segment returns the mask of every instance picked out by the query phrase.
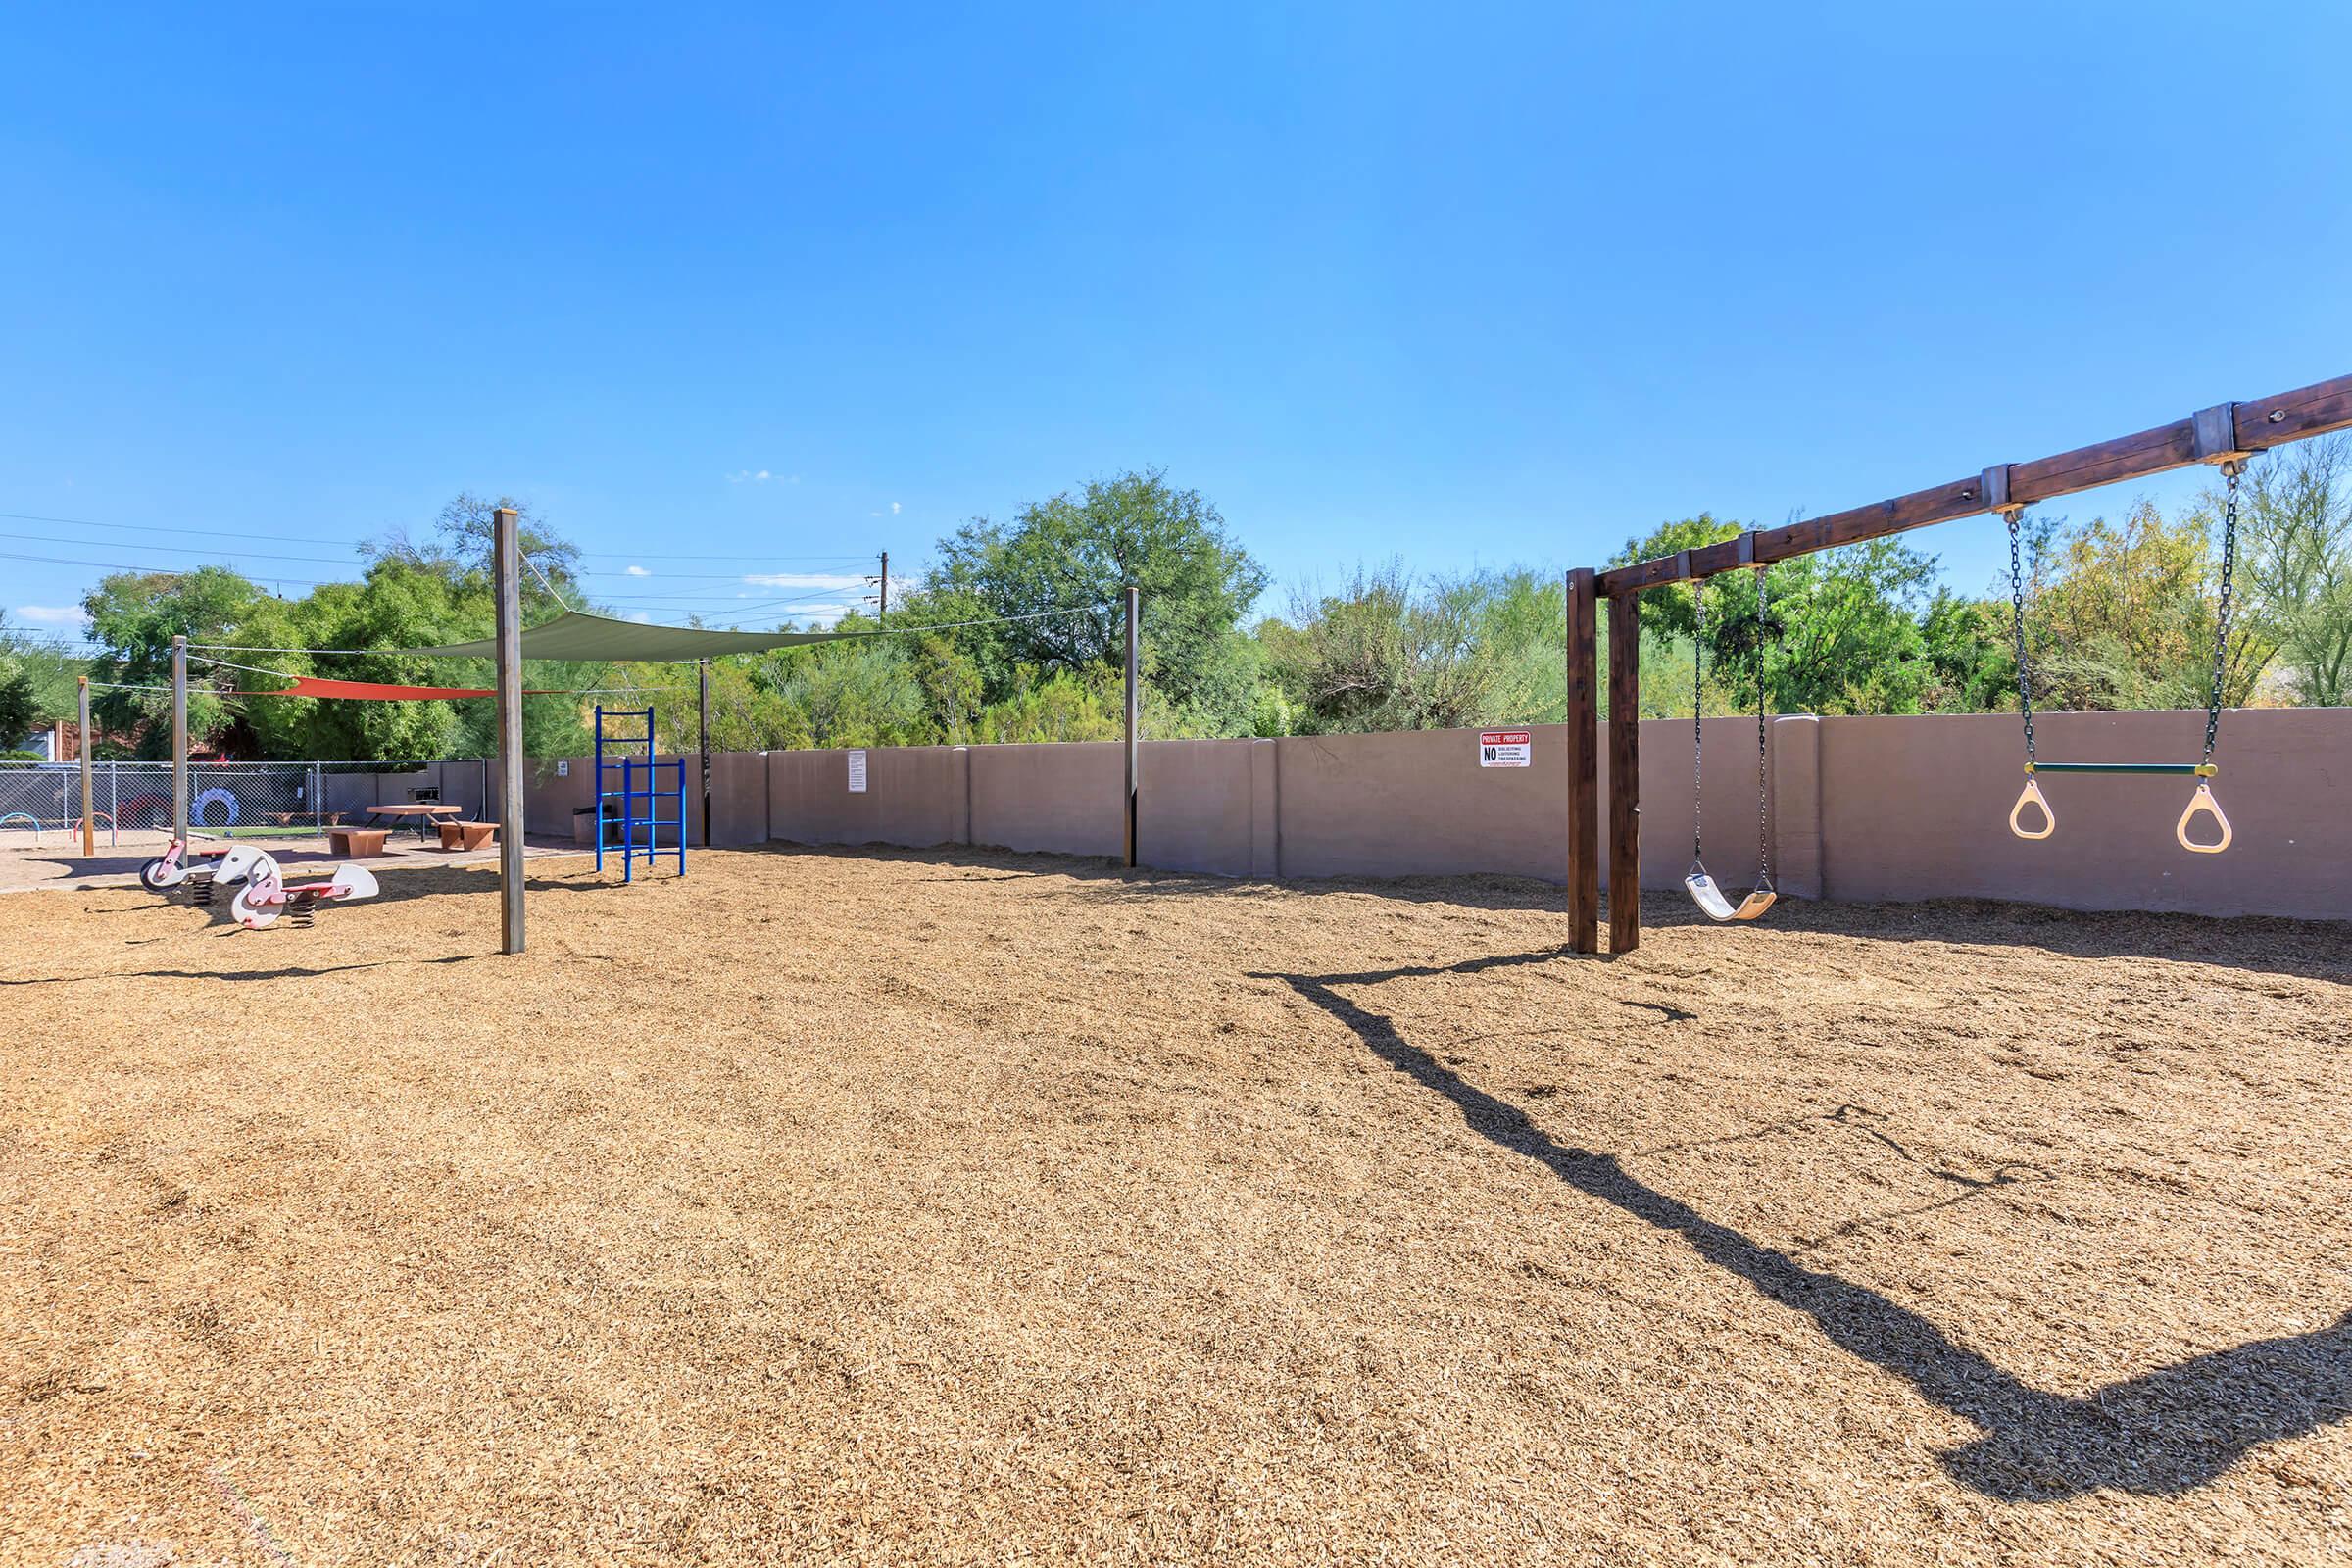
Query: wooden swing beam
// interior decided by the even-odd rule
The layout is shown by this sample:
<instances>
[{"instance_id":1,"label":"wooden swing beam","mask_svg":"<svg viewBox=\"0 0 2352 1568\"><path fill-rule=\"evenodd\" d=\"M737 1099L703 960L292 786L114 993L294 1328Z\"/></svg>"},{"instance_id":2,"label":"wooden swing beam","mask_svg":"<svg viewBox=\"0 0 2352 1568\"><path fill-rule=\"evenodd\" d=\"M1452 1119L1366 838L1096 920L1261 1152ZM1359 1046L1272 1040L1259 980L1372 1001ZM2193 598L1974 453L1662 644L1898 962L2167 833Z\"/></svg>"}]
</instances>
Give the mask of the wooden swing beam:
<instances>
[{"instance_id":1,"label":"wooden swing beam","mask_svg":"<svg viewBox=\"0 0 2352 1568\"><path fill-rule=\"evenodd\" d=\"M1634 951L1640 944L1638 595L1644 590L1789 559L1973 515L1991 514L2183 467L2251 454L2352 427L2352 374L2264 399L2219 405L2184 419L2030 463L1994 466L1973 475L1896 498L1611 569L1569 572L1567 597L1569 896L1572 951L1599 952L1595 602L1609 602L1609 949L1613 955Z\"/></svg>"}]
</instances>

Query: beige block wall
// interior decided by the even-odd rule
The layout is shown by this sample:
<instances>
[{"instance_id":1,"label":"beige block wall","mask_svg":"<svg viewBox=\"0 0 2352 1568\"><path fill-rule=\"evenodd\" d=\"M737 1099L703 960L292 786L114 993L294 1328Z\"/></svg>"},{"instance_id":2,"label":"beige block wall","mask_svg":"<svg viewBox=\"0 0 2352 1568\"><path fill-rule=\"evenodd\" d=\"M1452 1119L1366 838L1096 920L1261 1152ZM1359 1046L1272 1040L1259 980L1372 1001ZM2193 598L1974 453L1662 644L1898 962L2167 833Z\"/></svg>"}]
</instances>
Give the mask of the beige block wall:
<instances>
[{"instance_id":1,"label":"beige block wall","mask_svg":"<svg viewBox=\"0 0 2352 1568\"><path fill-rule=\"evenodd\" d=\"M1279 742L1279 867L1285 877L1445 875L1495 871L1566 882L1564 726L1535 726L1531 740L1533 764L1525 768L1481 768L1476 731L1450 730L1286 738Z\"/></svg>"},{"instance_id":2,"label":"beige block wall","mask_svg":"<svg viewBox=\"0 0 2352 1568\"><path fill-rule=\"evenodd\" d=\"M1121 805L1125 768L1122 745L1109 742L970 747L970 810L968 842L1019 851L1038 851L1084 856L1124 856L1124 832ZM1213 746L1222 743L1195 742L1191 746Z\"/></svg>"},{"instance_id":3,"label":"beige block wall","mask_svg":"<svg viewBox=\"0 0 2352 1568\"><path fill-rule=\"evenodd\" d=\"M1246 740L1148 742L1139 747L1139 857L1151 866L1238 877L1275 876L1277 742Z\"/></svg>"},{"instance_id":4,"label":"beige block wall","mask_svg":"<svg viewBox=\"0 0 2352 1568\"><path fill-rule=\"evenodd\" d=\"M1770 727L1769 819L1777 882L1786 894L1864 901L1981 896L2085 908L2138 908L2352 918L2352 710L2232 711L2224 718L2218 792L2238 835L2227 856L2191 856L2172 836L2193 784L2180 777L2044 776L2059 831L2039 844L2014 839L2005 820L2021 782L2019 724L2005 715L1775 719ZM1141 750L1139 848L1148 866L1255 878L1499 873L1563 882L1567 872L1561 726L1536 726L1532 768L1481 769L1474 731L1144 744ZM713 809L722 842L968 844L1099 857L1121 854L1122 748L1099 744L869 750L867 792L850 795L844 751L745 754L713 759ZM1706 862L1727 889L1744 889L1756 872L1754 721L1724 716L1705 725ZM1643 886L1676 889L1689 863L1692 801L1690 722L1658 719L1642 725ZM2036 722L2044 759L2072 760L2195 760L2202 713L2049 714ZM567 780L532 769L532 829L568 834L570 805L586 803L593 785L576 760Z\"/></svg>"},{"instance_id":5,"label":"beige block wall","mask_svg":"<svg viewBox=\"0 0 2352 1568\"><path fill-rule=\"evenodd\" d=\"M1851 901L1981 896L2075 907L2352 918L2352 710L2265 710L2228 712L2223 718L2215 792L2236 834L2226 855L2194 855L2177 844L2174 827L2195 782L2179 776L2041 775L2057 829L2046 841L2020 841L2007 828L2008 813L2023 785L2020 724L2006 715L1821 719L1823 852L1827 897ZM2037 754L2045 760L2196 761L2201 749L2203 713L2196 711L2038 715Z\"/></svg>"},{"instance_id":6,"label":"beige block wall","mask_svg":"<svg viewBox=\"0 0 2352 1568\"><path fill-rule=\"evenodd\" d=\"M768 817L768 753L713 754L710 786L712 845L743 846L766 841L770 835ZM567 772L557 773L558 759L532 760L525 766L526 828L531 835L568 839L572 833L573 809L592 804L595 791L593 757L561 759ZM685 811L687 842L691 849L704 845L699 755L685 756ZM662 754L663 762L674 760L670 754Z\"/></svg>"},{"instance_id":7,"label":"beige block wall","mask_svg":"<svg viewBox=\"0 0 2352 1568\"><path fill-rule=\"evenodd\" d=\"M967 842L968 773L964 747L875 748L867 751L866 790L858 794L849 790L849 753L844 749L766 753L768 830L773 838L808 844L886 844L920 847Z\"/></svg>"}]
</instances>

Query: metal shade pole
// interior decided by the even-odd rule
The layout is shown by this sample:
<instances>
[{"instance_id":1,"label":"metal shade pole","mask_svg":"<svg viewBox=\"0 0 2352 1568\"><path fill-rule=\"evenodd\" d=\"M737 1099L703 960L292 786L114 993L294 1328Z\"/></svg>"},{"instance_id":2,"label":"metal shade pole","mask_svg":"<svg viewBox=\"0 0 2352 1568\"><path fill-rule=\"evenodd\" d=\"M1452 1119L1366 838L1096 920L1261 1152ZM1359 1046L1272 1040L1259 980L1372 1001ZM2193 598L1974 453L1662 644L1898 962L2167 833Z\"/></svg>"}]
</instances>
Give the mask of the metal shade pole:
<instances>
[{"instance_id":1,"label":"metal shade pole","mask_svg":"<svg viewBox=\"0 0 2352 1568\"><path fill-rule=\"evenodd\" d=\"M188 814L187 643L184 635L175 635L172 640L172 817L174 842L185 844L188 840Z\"/></svg>"},{"instance_id":2,"label":"metal shade pole","mask_svg":"<svg viewBox=\"0 0 2352 1568\"><path fill-rule=\"evenodd\" d=\"M1131 868L1138 866L1138 772L1140 718L1140 589L1131 585L1124 592L1125 659L1124 742L1125 771L1123 802L1124 841L1124 864Z\"/></svg>"},{"instance_id":3,"label":"metal shade pole","mask_svg":"<svg viewBox=\"0 0 2352 1568\"><path fill-rule=\"evenodd\" d=\"M94 855L93 772L89 685L88 676L77 677L79 731L79 773L81 800L82 852L86 858Z\"/></svg>"},{"instance_id":4,"label":"metal shade pole","mask_svg":"<svg viewBox=\"0 0 2352 1568\"><path fill-rule=\"evenodd\" d=\"M525 952L523 745L517 515L514 509L501 507L494 511L493 571L496 613L496 689L499 766L499 823L502 906L502 953L513 955Z\"/></svg>"}]
</instances>

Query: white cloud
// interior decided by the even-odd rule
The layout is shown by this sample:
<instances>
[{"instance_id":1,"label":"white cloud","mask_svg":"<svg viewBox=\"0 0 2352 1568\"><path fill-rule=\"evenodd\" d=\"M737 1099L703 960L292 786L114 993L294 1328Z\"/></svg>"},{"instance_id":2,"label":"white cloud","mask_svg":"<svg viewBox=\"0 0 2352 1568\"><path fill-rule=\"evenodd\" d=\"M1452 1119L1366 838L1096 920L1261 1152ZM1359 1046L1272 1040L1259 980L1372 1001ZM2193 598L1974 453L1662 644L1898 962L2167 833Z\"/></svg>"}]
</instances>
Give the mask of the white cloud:
<instances>
[{"instance_id":1,"label":"white cloud","mask_svg":"<svg viewBox=\"0 0 2352 1568\"><path fill-rule=\"evenodd\" d=\"M844 589L860 588L866 583L863 575L805 573L761 573L746 575L742 580L748 585L776 588Z\"/></svg>"},{"instance_id":2,"label":"white cloud","mask_svg":"<svg viewBox=\"0 0 2352 1568\"><path fill-rule=\"evenodd\" d=\"M640 611L632 613L627 617L632 621L643 624L651 624L652 617L649 612Z\"/></svg>"},{"instance_id":3,"label":"white cloud","mask_svg":"<svg viewBox=\"0 0 2352 1568\"><path fill-rule=\"evenodd\" d=\"M725 476L732 483L755 482L766 482L775 477L770 470L763 468L759 470L740 469ZM797 475L793 482L798 482Z\"/></svg>"},{"instance_id":4,"label":"white cloud","mask_svg":"<svg viewBox=\"0 0 2352 1568\"><path fill-rule=\"evenodd\" d=\"M901 503L894 501L890 504L890 511L893 515L900 514L902 510Z\"/></svg>"},{"instance_id":5,"label":"white cloud","mask_svg":"<svg viewBox=\"0 0 2352 1568\"><path fill-rule=\"evenodd\" d=\"M23 620L41 624L86 626L86 613L80 607L58 607L35 605L17 606L13 613Z\"/></svg>"},{"instance_id":6,"label":"white cloud","mask_svg":"<svg viewBox=\"0 0 2352 1568\"><path fill-rule=\"evenodd\" d=\"M626 574L635 577L647 577L653 574L648 569L636 564L632 564L626 567Z\"/></svg>"}]
</instances>

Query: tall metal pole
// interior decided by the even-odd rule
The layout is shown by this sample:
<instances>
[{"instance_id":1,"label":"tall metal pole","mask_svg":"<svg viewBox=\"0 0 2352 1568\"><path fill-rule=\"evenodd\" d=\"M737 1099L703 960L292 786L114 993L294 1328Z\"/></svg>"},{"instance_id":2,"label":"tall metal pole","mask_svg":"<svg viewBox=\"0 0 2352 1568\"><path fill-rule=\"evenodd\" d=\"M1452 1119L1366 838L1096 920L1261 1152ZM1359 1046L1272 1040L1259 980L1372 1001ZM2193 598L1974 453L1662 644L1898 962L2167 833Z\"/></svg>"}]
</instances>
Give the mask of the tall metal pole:
<instances>
[{"instance_id":1,"label":"tall metal pole","mask_svg":"<svg viewBox=\"0 0 2352 1568\"><path fill-rule=\"evenodd\" d=\"M502 909L502 953L515 955L525 951L523 742L517 515L514 509L501 507L494 511L493 575L495 600L497 734L499 761L499 805Z\"/></svg>"},{"instance_id":2,"label":"tall metal pole","mask_svg":"<svg viewBox=\"0 0 2352 1568\"><path fill-rule=\"evenodd\" d=\"M711 755L710 736L711 720L710 661L707 656L699 662L699 677L703 847L709 849L711 845Z\"/></svg>"},{"instance_id":3,"label":"tall metal pole","mask_svg":"<svg viewBox=\"0 0 2352 1568\"><path fill-rule=\"evenodd\" d=\"M172 757L173 841L185 845L188 839L188 810L187 653L185 635L175 635L172 640Z\"/></svg>"},{"instance_id":4,"label":"tall metal pole","mask_svg":"<svg viewBox=\"0 0 2352 1568\"><path fill-rule=\"evenodd\" d=\"M81 822L83 853L85 857L94 856L93 772L89 685L88 676L77 676L79 731L79 770L81 797Z\"/></svg>"},{"instance_id":5,"label":"tall metal pole","mask_svg":"<svg viewBox=\"0 0 2352 1568\"><path fill-rule=\"evenodd\" d=\"M889 555L887 551L882 551L879 562L880 566L877 624L885 624L888 611L889 569Z\"/></svg>"},{"instance_id":6,"label":"tall metal pole","mask_svg":"<svg viewBox=\"0 0 2352 1568\"><path fill-rule=\"evenodd\" d=\"M1140 589L1130 584L1124 592L1125 658L1124 748L1125 761L1124 807L1124 863L1131 868L1138 866L1138 772L1140 718Z\"/></svg>"}]
</instances>

